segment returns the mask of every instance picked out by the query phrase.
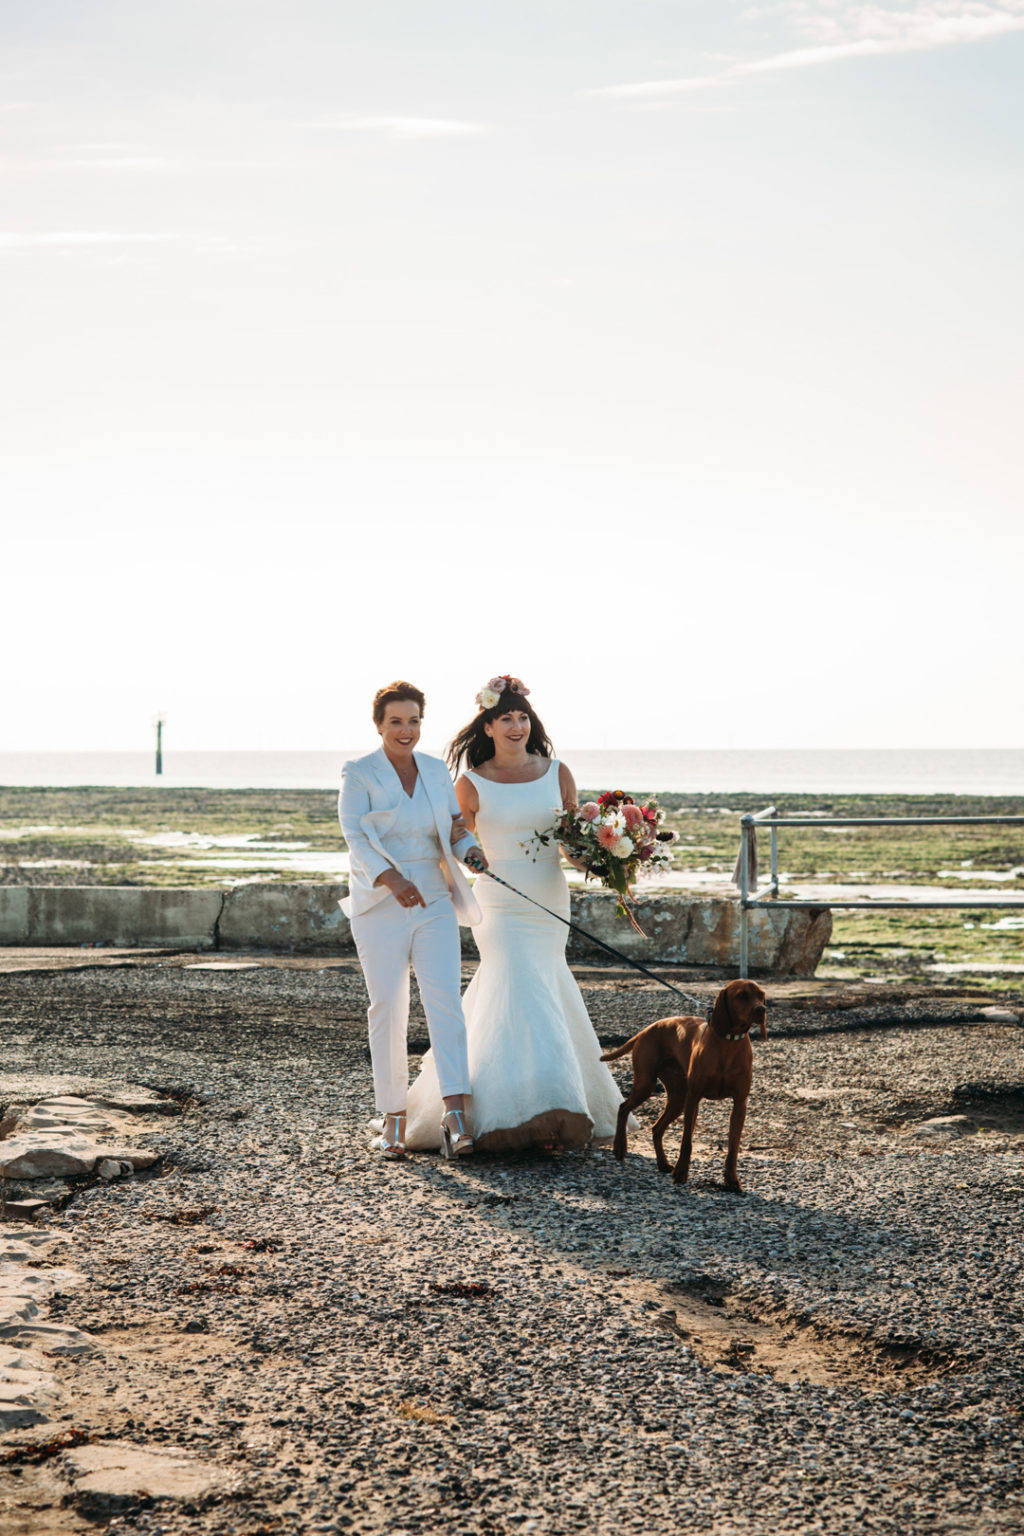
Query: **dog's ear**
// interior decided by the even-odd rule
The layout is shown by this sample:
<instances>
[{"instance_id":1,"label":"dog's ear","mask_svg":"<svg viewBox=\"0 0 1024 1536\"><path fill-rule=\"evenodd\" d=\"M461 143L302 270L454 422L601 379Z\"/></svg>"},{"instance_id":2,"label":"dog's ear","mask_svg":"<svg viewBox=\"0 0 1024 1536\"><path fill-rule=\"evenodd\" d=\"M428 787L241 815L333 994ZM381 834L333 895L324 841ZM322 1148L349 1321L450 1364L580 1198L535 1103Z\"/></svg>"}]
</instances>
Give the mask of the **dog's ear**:
<instances>
[{"instance_id":1,"label":"dog's ear","mask_svg":"<svg viewBox=\"0 0 1024 1536\"><path fill-rule=\"evenodd\" d=\"M729 990L727 986L719 992L714 1003L711 1018L711 1027L718 1035L724 1035L734 1032L734 1022L729 1003Z\"/></svg>"}]
</instances>

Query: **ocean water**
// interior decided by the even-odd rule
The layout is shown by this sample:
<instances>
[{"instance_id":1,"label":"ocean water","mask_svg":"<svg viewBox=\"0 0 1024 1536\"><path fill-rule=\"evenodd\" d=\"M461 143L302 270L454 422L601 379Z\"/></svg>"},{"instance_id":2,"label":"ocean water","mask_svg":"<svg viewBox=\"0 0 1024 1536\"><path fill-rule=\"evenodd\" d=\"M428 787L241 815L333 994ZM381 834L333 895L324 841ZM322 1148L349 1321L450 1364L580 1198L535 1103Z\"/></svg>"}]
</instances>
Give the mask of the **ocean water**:
<instances>
[{"instance_id":1,"label":"ocean water","mask_svg":"<svg viewBox=\"0 0 1024 1536\"><path fill-rule=\"evenodd\" d=\"M942 750L610 750L566 749L562 752L582 790L620 788L633 793L667 791L705 793L750 792L772 796L788 793L949 793L1024 796L1024 749L964 749ZM0 753L0 785L217 787L224 788L337 788L343 761L369 750L369 743L357 749L328 752L187 752L165 751L163 776L155 776L153 754L128 752Z\"/></svg>"}]
</instances>

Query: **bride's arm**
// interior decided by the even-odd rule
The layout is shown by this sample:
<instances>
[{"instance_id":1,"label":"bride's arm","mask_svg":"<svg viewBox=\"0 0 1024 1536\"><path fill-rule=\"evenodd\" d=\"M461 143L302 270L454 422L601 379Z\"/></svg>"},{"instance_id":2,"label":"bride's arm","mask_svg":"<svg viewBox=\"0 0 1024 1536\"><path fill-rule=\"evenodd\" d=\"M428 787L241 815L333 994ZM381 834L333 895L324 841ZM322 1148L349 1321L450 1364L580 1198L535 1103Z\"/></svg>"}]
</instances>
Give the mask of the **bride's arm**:
<instances>
[{"instance_id":1,"label":"bride's arm","mask_svg":"<svg viewBox=\"0 0 1024 1536\"><path fill-rule=\"evenodd\" d=\"M576 810L578 806L578 793L572 773L564 762L559 762L559 784L562 801L563 810ZM564 846L560 846L560 852L563 858L573 867L582 873L586 873L586 865L567 851Z\"/></svg>"},{"instance_id":2,"label":"bride's arm","mask_svg":"<svg viewBox=\"0 0 1024 1536\"><path fill-rule=\"evenodd\" d=\"M455 792L464 822L469 831L475 831L476 816L479 808L479 799L475 786L467 776L463 775L456 781Z\"/></svg>"},{"instance_id":3,"label":"bride's arm","mask_svg":"<svg viewBox=\"0 0 1024 1536\"><path fill-rule=\"evenodd\" d=\"M559 762L559 783L563 810L574 810L578 808L578 791L572 773L564 762Z\"/></svg>"},{"instance_id":4,"label":"bride's arm","mask_svg":"<svg viewBox=\"0 0 1024 1536\"><path fill-rule=\"evenodd\" d=\"M460 811L459 817L453 821L453 833L456 828L462 828L464 837L474 833L476 816L479 805L477 792L473 783L463 776L459 780L454 788ZM472 869L478 871L486 869L488 865L486 857L477 843L472 843L459 857Z\"/></svg>"}]
</instances>

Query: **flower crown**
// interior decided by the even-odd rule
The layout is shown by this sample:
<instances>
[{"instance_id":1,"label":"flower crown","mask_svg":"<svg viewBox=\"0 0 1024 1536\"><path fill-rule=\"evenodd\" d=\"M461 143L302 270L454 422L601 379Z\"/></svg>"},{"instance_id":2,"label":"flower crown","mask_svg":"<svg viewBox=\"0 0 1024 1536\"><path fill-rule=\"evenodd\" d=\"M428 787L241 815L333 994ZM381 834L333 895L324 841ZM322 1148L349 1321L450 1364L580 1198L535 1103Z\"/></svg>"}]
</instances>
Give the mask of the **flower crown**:
<instances>
[{"instance_id":1,"label":"flower crown","mask_svg":"<svg viewBox=\"0 0 1024 1536\"><path fill-rule=\"evenodd\" d=\"M490 709L497 705L503 692L511 692L526 697L530 691L519 678L509 675L498 675L490 679L486 686L477 693L475 701L479 708L483 710Z\"/></svg>"}]
</instances>

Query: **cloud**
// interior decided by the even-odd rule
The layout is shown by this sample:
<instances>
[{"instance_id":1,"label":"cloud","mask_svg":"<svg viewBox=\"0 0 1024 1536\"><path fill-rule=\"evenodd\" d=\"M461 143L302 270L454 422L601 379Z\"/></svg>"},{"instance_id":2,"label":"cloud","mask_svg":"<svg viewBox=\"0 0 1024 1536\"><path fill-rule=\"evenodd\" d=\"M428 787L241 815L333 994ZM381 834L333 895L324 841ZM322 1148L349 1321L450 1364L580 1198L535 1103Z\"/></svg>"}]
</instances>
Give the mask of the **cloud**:
<instances>
[{"instance_id":1,"label":"cloud","mask_svg":"<svg viewBox=\"0 0 1024 1536\"><path fill-rule=\"evenodd\" d=\"M179 169L182 162L167 158L151 156L84 156L76 158L70 157L60 161L61 165L76 169L88 169L126 171Z\"/></svg>"},{"instance_id":2,"label":"cloud","mask_svg":"<svg viewBox=\"0 0 1024 1536\"><path fill-rule=\"evenodd\" d=\"M67 230L30 233L0 231L0 256L9 253L50 250L56 252L93 252L110 260L125 261L132 250L173 246L182 251L204 257L242 259L250 257L254 247L217 234L192 234L169 232L94 231Z\"/></svg>"},{"instance_id":3,"label":"cloud","mask_svg":"<svg viewBox=\"0 0 1024 1536\"><path fill-rule=\"evenodd\" d=\"M34 233L0 232L0 249L14 250L18 249L61 248L155 244L177 241L181 236L170 233L153 233L106 231L75 231L71 230Z\"/></svg>"},{"instance_id":4,"label":"cloud","mask_svg":"<svg viewBox=\"0 0 1024 1536\"><path fill-rule=\"evenodd\" d=\"M670 96L717 87L746 76L772 72L812 68L848 59L924 51L968 43L1024 30L1024 0L920 0L916 3L862 4L836 0L793 0L774 9L807 43L759 58L740 60L710 74L621 84L590 91L591 95L638 100Z\"/></svg>"},{"instance_id":5,"label":"cloud","mask_svg":"<svg viewBox=\"0 0 1024 1536\"><path fill-rule=\"evenodd\" d=\"M381 115L320 122L309 126L328 127L350 131L381 134L394 139L432 139L480 134L489 131L488 125L456 119L404 116L400 115Z\"/></svg>"}]
</instances>

